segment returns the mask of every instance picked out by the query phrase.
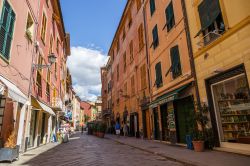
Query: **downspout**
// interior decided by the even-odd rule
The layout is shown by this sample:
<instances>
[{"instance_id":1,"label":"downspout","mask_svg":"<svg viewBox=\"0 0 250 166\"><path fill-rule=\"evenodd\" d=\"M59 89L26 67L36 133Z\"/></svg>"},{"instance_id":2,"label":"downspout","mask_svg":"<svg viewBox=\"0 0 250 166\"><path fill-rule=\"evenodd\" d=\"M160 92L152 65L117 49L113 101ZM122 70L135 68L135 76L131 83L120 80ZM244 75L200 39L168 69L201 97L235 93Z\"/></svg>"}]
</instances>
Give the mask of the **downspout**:
<instances>
[{"instance_id":1,"label":"downspout","mask_svg":"<svg viewBox=\"0 0 250 166\"><path fill-rule=\"evenodd\" d=\"M145 32L144 30L145 33L144 34L145 41L146 51L147 70L148 79L148 87L149 87L148 89L150 97L150 103L152 100L151 86L150 77L151 79L150 75L151 77L150 70L149 56L148 45L148 39L147 41L148 37L147 34L148 30L147 32L146 16L145 8L145 4L144 3L143 10L143 20Z\"/></svg>"},{"instance_id":2,"label":"downspout","mask_svg":"<svg viewBox=\"0 0 250 166\"><path fill-rule=\"evenodd\" d=\"M189 26L188 19L186 9L185 0L181 0L182 10L184 18L184 24L186 32L187 42L188 49L190 62L191 68L191 76L195 77L194 78L194 83L196 94L198 104L200 104L200 98L198 86L196 72L194 61L193 54L193 50L191 40L190 30L188 24Z\"/></svg>"}]
</instances>

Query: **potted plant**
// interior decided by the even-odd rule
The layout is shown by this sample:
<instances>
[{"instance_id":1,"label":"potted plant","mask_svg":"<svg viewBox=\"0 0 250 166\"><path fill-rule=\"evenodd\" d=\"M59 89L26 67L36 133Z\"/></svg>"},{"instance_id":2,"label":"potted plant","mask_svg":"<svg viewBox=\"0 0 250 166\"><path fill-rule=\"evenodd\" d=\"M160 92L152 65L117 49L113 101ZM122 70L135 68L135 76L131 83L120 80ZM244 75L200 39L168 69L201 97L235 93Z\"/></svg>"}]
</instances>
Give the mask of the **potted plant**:
<instances>
[{"instance_id":1,"label":"potted plant","mask_svg":"<svg viewBox=\"0 0 250 166\"><path fill-rule=\"evenodd\" d=\"M10 136L9 137L7 141L4 145L4 148L1 148L0 151L0 161L8 161L12 162L14 159L18 159L19 157L19 146L16 145L16 135L14 131L12 131Z\"/></svg>"},{"instance_id":2,"label":"potted plant","mask_svg":"<svg viewBox=\"0 0 250 166\"><path fill-rule=\"evenodd\" d=\"M106 124L103 122L102 121L99 125L99 136L100 138L104 138L106 130Z\"/></svg>"},{"instance_id":3,"label":"potted plant","mask_svg":"<svg viewBox=\"0 0 250 166\"><path fill-rule=\"evenodd\" d=\"M195 105L196 109L194 113L194 121L192 137L193 140L192 141L194 149L196 152L200 152L204 151L204 143L206 139L206 132L205 134L207 127L208 129L207 123L208 125L208 116L207 118L208 113L208 109L207 105L203 103L204 104L197 104Z\"/></svg>"}]
</instances>

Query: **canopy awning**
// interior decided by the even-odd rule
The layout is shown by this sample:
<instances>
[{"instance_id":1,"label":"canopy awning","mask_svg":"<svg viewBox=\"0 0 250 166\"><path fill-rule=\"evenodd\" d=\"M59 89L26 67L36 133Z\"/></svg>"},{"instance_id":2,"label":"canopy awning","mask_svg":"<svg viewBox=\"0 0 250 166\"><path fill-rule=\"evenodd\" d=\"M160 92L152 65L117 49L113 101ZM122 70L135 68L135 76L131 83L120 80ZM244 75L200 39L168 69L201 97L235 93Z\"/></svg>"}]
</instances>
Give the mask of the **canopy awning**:
<instances>
[{"instance_id":1,"label":"canopy awning","mask_svg":"<svg viewBox=\"0 0 250 166\"><path fill-rule=\"evenodd\" d=\"M54 116L55 116L55 114L53 110L51 109L53 108L51 108L45 104L41 102L32 96L31 97L31 102L32 106L38 109L41 109L50 114Z\"/></svg>"},{"instance_id":2,"label":"canopy awning","mask_svg":"<svg viewBox=\"0 0 250 166\"><path fill-rule=\"evenodd\" d=\"M158 106L159 105L161 105L174 100L178 99L178 94L183 90L192 84L190 83L188 84L187 84L175 90L169 92L159 97L155 100L152 102L151 102L149 107L152 108L154 108Z\"/></svg>"},{"instance_id":3,"label":"canopy awning","mask_svg":"<svg viewBox=\"0 0 250 166\"><path fill-rule=\"evenodd\" d=\"M45 111L50 114L55 116L55 113L54 112L50 107L39 101L38 102L44 111Z\"/></svg>"},{"instance_id":4,"label":"canopy awning","mask_svg":"<svg viewBox=\"0 0 250 166\"><path fill-rule=\"evenodd\" d=\"M19 102L23 104L24 104L28 101L28 97L15 85L11 82L2 76L0 74L0 80L4 85L1 85L0 83L0 92L3 96L4 90L4 86L6 86L8 89L8 97L14 100L15 101Z\"/></svg>"}]
</instances>

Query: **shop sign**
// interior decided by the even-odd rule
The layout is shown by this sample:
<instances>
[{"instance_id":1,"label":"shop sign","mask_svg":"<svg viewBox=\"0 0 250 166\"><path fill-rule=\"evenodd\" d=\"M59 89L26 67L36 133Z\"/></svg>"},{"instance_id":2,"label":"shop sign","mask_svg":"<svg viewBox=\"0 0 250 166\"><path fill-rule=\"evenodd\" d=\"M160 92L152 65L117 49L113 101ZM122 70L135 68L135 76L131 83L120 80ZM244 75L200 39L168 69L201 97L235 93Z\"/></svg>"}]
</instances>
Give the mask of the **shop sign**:
<instances>
[{"instance_id":1,"label":"shop sign","mask_svg":"<svg viewBox=\"0 0 250 166\"><path fill-rule=\"evenodd\" d=\"M172 108L170 109L168 109L168 129L171 131L175 131L176 130L175 121L174 109Z\"/></svg>"},{"instance_id":2,"label":"shop sign","mask_svg":"<svg viewBox=\"0 0 250 166\"><path fill-rule=\"evenodd\" d=\"M159 101L158 104L161 105L168 102L175 100L175 96L177 95L173 94L175 95L168 96L165 98Z\"/></svg>"}]
</instances>

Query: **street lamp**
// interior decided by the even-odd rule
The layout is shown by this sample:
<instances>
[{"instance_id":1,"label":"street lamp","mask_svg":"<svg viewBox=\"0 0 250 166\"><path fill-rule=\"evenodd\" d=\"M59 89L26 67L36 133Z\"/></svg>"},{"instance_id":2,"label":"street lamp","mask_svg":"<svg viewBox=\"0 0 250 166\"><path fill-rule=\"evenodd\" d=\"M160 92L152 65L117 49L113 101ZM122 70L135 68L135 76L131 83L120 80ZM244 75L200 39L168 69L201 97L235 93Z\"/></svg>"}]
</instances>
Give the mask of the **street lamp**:
<instances>
[{"instance_id":1,"label":"street lamp","mask_svg":"<svg viewBox=\"0 0 250 166\"><path fill-rule=\"evenodd\" d=\"M57 58L54 53L51 53L48 57L49 64L48 65L38 64L33 64L33 68L41 69L46 68L52 67L50 66L56 62L56 58Z\"/></svg>"}]
</instances>

